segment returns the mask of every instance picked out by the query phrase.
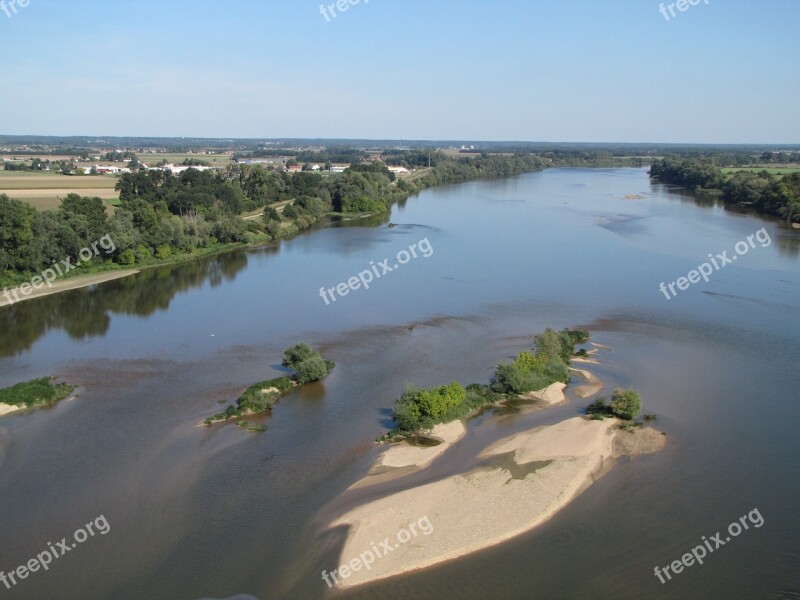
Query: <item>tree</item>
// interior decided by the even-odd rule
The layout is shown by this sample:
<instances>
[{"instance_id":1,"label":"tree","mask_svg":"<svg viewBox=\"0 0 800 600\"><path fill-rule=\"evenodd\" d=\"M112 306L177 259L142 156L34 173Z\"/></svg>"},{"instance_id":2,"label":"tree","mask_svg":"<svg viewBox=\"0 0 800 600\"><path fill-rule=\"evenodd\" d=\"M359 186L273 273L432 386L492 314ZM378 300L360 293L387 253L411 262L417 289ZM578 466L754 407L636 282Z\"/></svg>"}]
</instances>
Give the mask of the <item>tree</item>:
<instances>
[{"instance_id":1,"label":"tree","mask_svg":"<svg viewBox=\"0 0 800 600\"><path fill-rule=\"evenodd\" d=\"M632 389L625 390L620 388L614 390L610 404L611 412L616 416L622 419L631 420L637 416L641 409L641 399L638 393Z\"/></svg>"},{"instance_id":2,"label":"tree","mask_svg":"<svg viewBox=\"0 0 800 600\"><path fill-rule=\"evenodd\" d=\"M284 358L281 365L288 368L295 368L300 363L316 355L315 351L306 343L299 343L286 349L283 354Z\"/></svg>"},{"instance_id":3,"label":"tree","mask_svg":"<svg viewBox=\"0 0 800 600\"><path fill-rule=\"evenodd\" d=\"M327 376L329 370L327 364L321 356L317 355L309 358L295 365L294 369L296 373L296 379L298 383L303 384L322 379Z\"/></svg>"},{"instance_id":4,"label":"tree","mask_svg":"<svg viewBox=\"0 0 800 600\"><path fill-rule=\"evenodd\" d=\"M32 266L25 263L23 256L26 249L33 239L33 224L35 216L35 210L30 206L20 201L11 199L5 195L0 195L0 270L26 270Z\"/></svg>"},{"instance_id":5,"label":"tree","mask_svg":"<svg viewBox=\"0 0 800 600\"><path fill-rule=\"evenodd\" d=\"M65 196L61 201L60 209L68 219L73 216L78 215L85 216L89 231L87 233L89 238L96 239L106 233L106 217L105 206L100 198L81 197L79 194L71 193Z\"/></svg>"},{"instance_id":6,"label":"tree","mask_svg":"<svg viewBox=\"0 0 800 600\"><path fill-rule=\"evenodd\" d=\"M273 221L279 222L282 218L275 208L271 207L266 207L263 212L263 219L265 223L269 223Z\"/></svg>"}]
</instances>

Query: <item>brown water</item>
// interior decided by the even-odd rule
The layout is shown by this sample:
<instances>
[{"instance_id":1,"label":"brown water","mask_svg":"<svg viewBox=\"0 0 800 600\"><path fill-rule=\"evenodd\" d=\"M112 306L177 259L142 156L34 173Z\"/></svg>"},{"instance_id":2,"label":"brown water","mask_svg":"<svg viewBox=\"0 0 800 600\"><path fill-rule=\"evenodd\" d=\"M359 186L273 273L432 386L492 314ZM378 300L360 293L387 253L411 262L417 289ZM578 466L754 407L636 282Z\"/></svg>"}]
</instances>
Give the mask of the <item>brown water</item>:
<instances>
[{"instance_id":1,"label":"brown water","mask_svg":"<svg viewBox=\"0 0 800 600\"><path fill-rule=\"evenodd\" d=\"M495 364L529 345L532 335L547 327L584 326L611 349L595 372L609 385L635 386L670 438L666 452L621 463L547 524L508 543L450 563L343 594L346 599L531 598L800 598L800 519L794 505L800 489L797 350L800 233L782 225L704 205L675 190L650 185L643 170L565 169L429 190L394 208L388 222L346 223L310 232L275 248L235 253L0 309L0 387L52 373L81 386L80 397L45 411L0 419L0 569L10 571L102 513L112 530L90 539L10 590L0 584L0 597L35 599L193 599L247 594L257 598L321 599L327 592L319 573L337 567L344 532L324 529L343 491L367 472L378 451L372 440L389 426L389 407L407 383L486 382ZM198 422L251 383L277 374L282 348L304 338L338 363L330 378L283 399L262 434L246 434L233 426L196 428ZM470 465L470 451L514 431L576 415L586 402L577 402L529 414L484 415L470 423L471 434L451 459L406 482L429 480ZM666 565L755 507L766 520L662 586L652 568ZM764 226L772 239L668 302L657 285L684 275L712 254L728 250ZM417 258L363 289L326 306L317 291L335 285L426 237L434 254Z\"/></svg>"}]
</instances>

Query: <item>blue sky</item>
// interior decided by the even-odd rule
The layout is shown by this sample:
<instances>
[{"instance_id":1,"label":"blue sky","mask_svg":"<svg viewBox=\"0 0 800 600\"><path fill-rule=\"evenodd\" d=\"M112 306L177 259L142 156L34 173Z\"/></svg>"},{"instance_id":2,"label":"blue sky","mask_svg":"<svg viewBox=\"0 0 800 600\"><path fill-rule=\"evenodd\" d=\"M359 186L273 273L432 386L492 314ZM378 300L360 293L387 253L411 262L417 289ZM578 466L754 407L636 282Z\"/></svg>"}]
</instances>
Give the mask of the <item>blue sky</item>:
<instances>
[{"instance_id":1,"label":"blue sky","mask_svg":"<svg viewBox=\"0 0 800 600\"><path fill-rule=\"evenodd\" d=\"M800 143L800 0L703 0L666 21L655 0L364 0L334 18L322 16L319 0L33 0L10 18L0 11L0 134L240 137L301 137L628 142Z\"/></svg>"}]
</instances>

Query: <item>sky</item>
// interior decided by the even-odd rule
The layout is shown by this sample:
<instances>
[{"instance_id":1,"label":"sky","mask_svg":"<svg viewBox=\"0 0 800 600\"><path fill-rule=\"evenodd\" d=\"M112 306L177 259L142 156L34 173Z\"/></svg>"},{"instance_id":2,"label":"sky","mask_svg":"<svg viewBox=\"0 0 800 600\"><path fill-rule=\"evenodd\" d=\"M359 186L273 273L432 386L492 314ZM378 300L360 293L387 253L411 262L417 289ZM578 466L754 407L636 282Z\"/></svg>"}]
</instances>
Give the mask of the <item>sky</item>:
<instances>
[{"instance_id":1,"label":"sky","mask_svg":"<svg viewBox=\"0 0 800 600\"><path fill-rule=\"evenodd\" d=\"M334 138L585 142L734 143L800 144L800 0L699 0L682 12L652 0L362 0L345 11L321 9L320 0L32 0L22 7L0 0L0 135L171 136L233 138Z\"/></svg>"}]
</instances>

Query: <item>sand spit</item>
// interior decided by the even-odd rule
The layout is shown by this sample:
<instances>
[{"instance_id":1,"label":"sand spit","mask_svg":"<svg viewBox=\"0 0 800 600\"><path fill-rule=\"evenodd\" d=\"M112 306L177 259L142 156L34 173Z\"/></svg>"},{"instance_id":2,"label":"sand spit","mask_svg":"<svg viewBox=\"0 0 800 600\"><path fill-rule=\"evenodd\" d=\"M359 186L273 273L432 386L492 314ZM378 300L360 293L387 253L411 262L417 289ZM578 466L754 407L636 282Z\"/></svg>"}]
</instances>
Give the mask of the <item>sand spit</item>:
<instances>
[{"instance_id":1,"label":"sand spit","mask_svg":"<svg viewBox=\"0 0 800 600\"><path fill-rule=\"evenodd\" d=\"M519 398L525 400L540 400L551 406L568 401L563 390L567 387L565 383L561 382L556 382L541 390L520 395Z\"/></svg>"},{"instance_id":2,"label":"sand spit","mask_svg":"<svg viewBox=\"0 0 800 600\"><path fill-rule=\"evenodd\" d=\"M575 387L573 391L576 397L583 399L593 396L603 389L604 385L602 381L593 374L587 370L570 367L570 370L579 374L586 382L585 384Z\"/></svg>"},{"instance_id":3,"label":"sand spit","mask_svg":"<svg viewBox=\"0 0 800 600\"><path fill-rule=\"evenodd\" d=\"M19 412L24 409L14 405L4 404L6 403L0 403L0 417L1 417Z\"/></svg>"},{"instance_id":4,"label":"sand spit","mask_svg":"<svg viewBox=\"0 0 800 600\"><path fill-rule=\"evenodd\" d=\"M541 427L496 442L480 453L487 465L431 483L405 490L355 508L335 521L331 526L350 525L350 535L344 546L339 563L347 564L387 538L391 548L375 558L369 569L361 568L338 580L341 587L352 587L429 566L495 545L532 529L549 519L591 484L593 480L609 467L613 458L641 445L655 448L651 438L664 436L647 428L633 434L618 429L619 421L615 419L597 420L575 417L553 425ZM431 534L404 540L397 534L426 516L433 528ZM619 436L634 436L617 443Z\"/></svg>"},{"instance_id":5,"label":"sand spit","mask_svg":"<svg viewBox=\"0 0 800 600\"><path fill-rule=\"evenodd\" d=\"M0 295L0 307L69 290L77 289L132 275L141 272L136 269L128 269L75 277L57 281L50 287L44 286L38 289L33 289L29 295L25 296L19 293L19 288L15 288L9 291L10 294L17 292L16 297L12 296L13 302L9 302L5 295Z\"/></svg>"},{"instance_id":6,"label":"sand spit","mask_svg":"<svg viewBox=\"0 0 800 600\"><path fill-rule=\"evenodd\" d=\"M650 427L637 427L623 431L619 431L615 437L614 442L614 456L634 456L648 454L657 452L663 449L666 444L666 435Z\"/></svg>"},{"instance_id":7,"label":"sand spit","mask_svg":"<svg viewBox=\"0 0 800 600\"><path fill-rule=\"evenodd\" d=\"M449 423L436 425L425 437L441 441L437 446L416 446L406 442L402 442L393 446L383 453L374 466L394 468L410 467L423 468L427 466L459 440L466 434L466 427L462 421L458 420Z\"/></svg>"}]
</instances>

